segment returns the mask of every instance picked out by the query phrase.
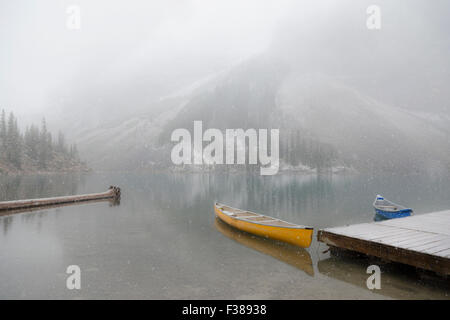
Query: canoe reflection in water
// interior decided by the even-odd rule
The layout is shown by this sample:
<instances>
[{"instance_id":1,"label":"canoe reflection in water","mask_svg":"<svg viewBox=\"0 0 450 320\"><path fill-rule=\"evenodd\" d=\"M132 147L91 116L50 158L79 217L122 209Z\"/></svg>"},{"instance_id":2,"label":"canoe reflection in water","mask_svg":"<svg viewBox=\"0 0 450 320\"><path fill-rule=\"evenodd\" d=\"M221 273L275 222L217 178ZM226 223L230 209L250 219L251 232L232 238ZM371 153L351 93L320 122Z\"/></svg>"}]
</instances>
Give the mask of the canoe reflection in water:
<instances>
[{"instance_id":1,"label":"canoe reflection in water","mask_svg":"<svg viewBox=\"0 0 450 320\"><path fill-rule=\"evenodd\" d=\"M234 228L221 221L217 216L215 219L215 228L227 237L232 239L248 247L277 259L301 270L312 276L314 275L314 271L312 263L312 260L308 251L303 248L278 241L264 238L247 233Z\"/></svg>"}]
</instances>

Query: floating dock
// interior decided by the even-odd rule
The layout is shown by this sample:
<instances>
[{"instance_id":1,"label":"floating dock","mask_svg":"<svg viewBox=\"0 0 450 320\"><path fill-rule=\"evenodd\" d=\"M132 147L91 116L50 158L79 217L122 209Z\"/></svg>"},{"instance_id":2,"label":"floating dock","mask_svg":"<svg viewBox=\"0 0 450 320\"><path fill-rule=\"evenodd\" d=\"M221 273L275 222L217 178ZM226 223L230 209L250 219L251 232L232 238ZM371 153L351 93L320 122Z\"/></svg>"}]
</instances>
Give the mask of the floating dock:
<instances>
[{"instance_id":1,"label":"floating dock","mask_svg":"<svg viewBox=\"0 0 450 320\"><path fill-rule=\"evenodd\" d=\"M95 201L113 199L120 200L121 192L119 187L111 186L108 191L102 193L98 193L82 195L64 196L60 197L46 198L0 202L0 216L6 214L14 213L27 210L38 208L42 208L52 206L74 204L82 202Z\"/></svg>"},{"instance_id":2,"label":"floating dock","mask_svg":"<svg viewBox=\"0 0 450 320\"><path fill-rule=\"evenodd\" d=\"M323 229L318 231L318 240L330 246L357 252L376 257L386 260L405 264L432 271L444 275L450 275L450 210L446 210L380 222L366 223L340 227Z\"/></svg>"}]
</instances>

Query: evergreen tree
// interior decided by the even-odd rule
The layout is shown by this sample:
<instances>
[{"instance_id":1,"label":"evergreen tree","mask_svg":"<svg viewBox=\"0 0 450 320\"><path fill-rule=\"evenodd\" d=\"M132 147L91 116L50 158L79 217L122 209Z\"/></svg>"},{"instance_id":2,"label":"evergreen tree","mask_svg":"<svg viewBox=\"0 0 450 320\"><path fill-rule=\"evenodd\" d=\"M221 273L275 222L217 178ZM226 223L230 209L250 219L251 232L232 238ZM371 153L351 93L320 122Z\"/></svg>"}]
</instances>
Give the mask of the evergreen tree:
<instances>
[{"instance_id":1,"label":"evergreen tree","mask_svg":"<svg viewBox=\"0 0 450 320\"><path fill-rule=\"evenodd\" d=\"M5 111L2 111L0 118L0 161L21 170L23 161L28 165L34 166L38 165L42 169L48 169L54 154L67 160L69 157L78 162L79 160L77 146L74 144L70 146L70 153L68 152L64 135L59 131L57 142L54 145L52 135L48 130L45 118L42 120L41 129L34 125L26 128L24 135L20 132L17 121L12 111L9 116L7 121Z\"/></svg>"},{"instance_id":2,"label":"evergreen tree","mask_svg":"<svg viewBox=\"0 0 450 320\"><path fill-rule=\"evenodd\" d=\"M14 126L15 120L14 122L14 117L13 113L10 113L8 118L7 131L5 141L5 151L6 159L8 163L12 163L13 157L14 152L13 151L14 145L13 147Z\"/></svg>"},{"instance_id":3,"label":"evergreen tree","mask_svg":"<svg viewBox=\"0 0 450 320\"><path fill-rule=\"evenodd\" d=\"M22 165L22 159L23 141L23 137L18 127L17 120L18 119L15 119L14 124L14 136L13 140L14 146L14 160L13 162L16 167L20 169Z\"/></svg>"},{"instance_id":4,"label":"evergreen tree","mask_svg":"<svg viewBox=\"0 0 450 320\"><path fill-rule=\"evenodd\" d=\"M13 165L17 168L21 168L21 154L22 150L21 136L18 128L17 121L14 116L12 112L9 115L5 142L5 149L6 161Z\"/></svg>"},{"instance_id":5,"label":"evergreen tree","mask_svg":"<svg viewBox=\"0 0 450 320\"><path fill-rule=\"evenodd\" d=\"M42 168L47 168L48 161L50 157L50 153L48 141L48 134L47 129L46 122L45 118L43 118L41 126L39 142L39 149L38 147L39 153L39 166Z\"/></svg>"},{"instance_id":6,"label":"evergreen tree","mask_svg":"<svg viewBox=\"0 0 450 320\"><path fill-rule=\"evenodd\" d=\"M48 158L51 159L52 159L53 155L53 141L52 136L50 132L48 132L47 135L47 144Z\"/></svg>"},{"instance_id":7,"label":"evergreen tree","mask_svg":"<svg viewBox=\"0 0 450 320\"><path fill-rule=\"evenodd\" d=\"M39 148L40 134L39 129L35 125L31 125L31 126L27 131L24 138L25 141L24 141L26 149L26 153L30 158L34 160L38 160L39 156Z\"/></svg>"},{"instance_id":8,"label":"evergreen tree","mask_svg":"<svg viewBox=\"0 0 450 320\"><path fill-rule=\"evenodd\" d=\"M78 149L77 151L77 146L78 145L75 144L71 145L70 149L70 153L69 154L71 159L78 161L79 160Z\"/></svg>"},{"instance_id":9,"label":"evergreen tree","mask_svg":"<svg viewBox=\"0 0 450 320\"><path fill-rule=\"evenodd\" d=\"M0 160L3 159L5 159L6 155L6 137L7 133L6 120L6 115L4 110L2 110L0 121Z\"/></svg>"},{"instance_id":10,"label":"evergreen tree","mask_svg":"<svg viewBox=\"0 0 450 320\"><path fill-rule=\"evenodd\" d=\"M63 153L65 156L68 153L66 145L65 138L64 134L60 131L58 134L57 148L56 146L57 151Z\"/></svg>"}]
</instances>

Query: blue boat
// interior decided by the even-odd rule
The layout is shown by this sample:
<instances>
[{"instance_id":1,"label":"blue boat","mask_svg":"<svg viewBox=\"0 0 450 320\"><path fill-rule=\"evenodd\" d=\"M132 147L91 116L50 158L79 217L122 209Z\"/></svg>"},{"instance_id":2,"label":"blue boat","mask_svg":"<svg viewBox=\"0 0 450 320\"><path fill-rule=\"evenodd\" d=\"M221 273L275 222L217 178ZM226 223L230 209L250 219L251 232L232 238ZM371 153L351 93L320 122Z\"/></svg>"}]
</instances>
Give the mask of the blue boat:
<instances>
[{"instance_id":1,"label":"blue boat","mask_svg":"<svg viewBox=\"0 0 450 320\"><path fill-rule=\"evenodd\" d=\"M400 205L394 203L386 199L380 195L377 195L373 205L376 214L375 219L376 221L390 219L406 217L411 215L413 211L411 208L407 208Z\"/></svg>"}]
</instances>

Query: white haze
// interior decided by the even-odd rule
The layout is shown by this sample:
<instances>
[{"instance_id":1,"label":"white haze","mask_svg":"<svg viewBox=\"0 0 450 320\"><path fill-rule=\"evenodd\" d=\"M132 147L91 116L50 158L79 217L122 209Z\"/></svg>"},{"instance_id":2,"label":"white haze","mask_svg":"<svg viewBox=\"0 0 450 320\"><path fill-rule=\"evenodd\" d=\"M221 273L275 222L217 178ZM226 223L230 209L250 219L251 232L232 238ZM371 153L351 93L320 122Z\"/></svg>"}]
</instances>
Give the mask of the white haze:
<instances>
[{"instance_id":1,"label":"white haze","mask_svg":"<svg viewBox=\"0 0 450 320\"><path fill-rule=\"evenodd\" d=\"M220 70L234 63L265 49L270 42L275 25L289 7L289 1L270 0L230 1L207 0L121 1L102 0L90 1L39 1L35 0L15 1L1 0L0 5L0 107L17 113L19 117L39 117L63 111L66 104L98 89L99 93L97 99L102 99L102 92L121 84L141 79L149 83L149 90L158 95ZM70 30L66 28L66 8L73 4L79 5L81 10L81 30ZM155 90L150 85L156 82Z\"/></svg>"}]
</instances>

